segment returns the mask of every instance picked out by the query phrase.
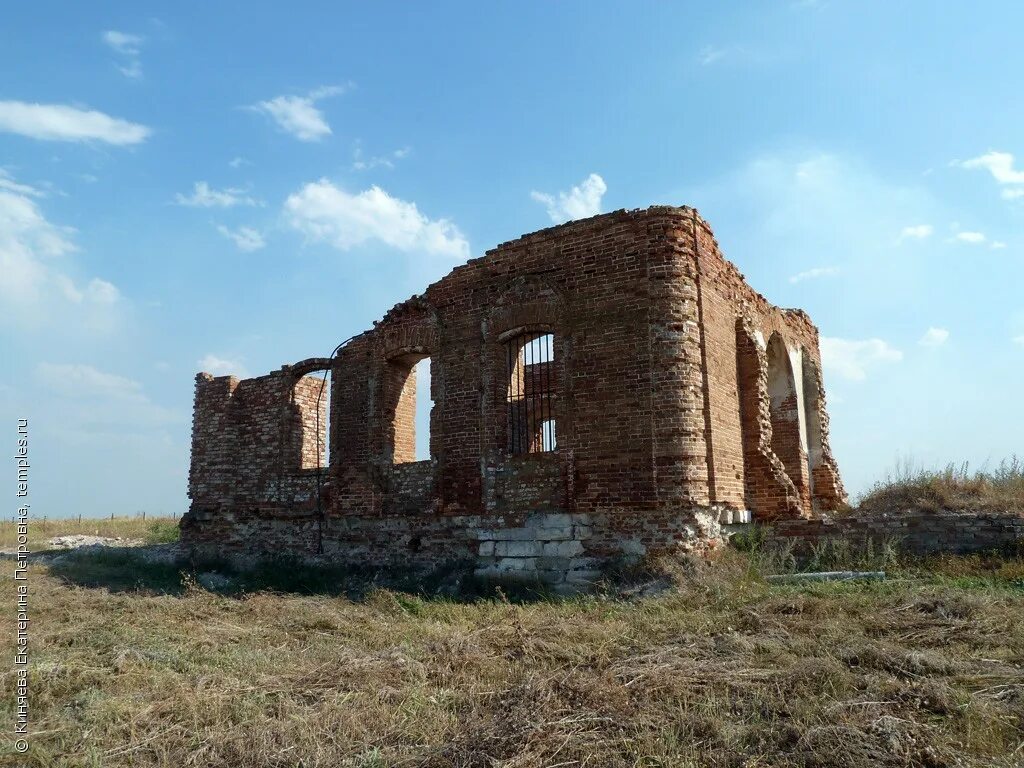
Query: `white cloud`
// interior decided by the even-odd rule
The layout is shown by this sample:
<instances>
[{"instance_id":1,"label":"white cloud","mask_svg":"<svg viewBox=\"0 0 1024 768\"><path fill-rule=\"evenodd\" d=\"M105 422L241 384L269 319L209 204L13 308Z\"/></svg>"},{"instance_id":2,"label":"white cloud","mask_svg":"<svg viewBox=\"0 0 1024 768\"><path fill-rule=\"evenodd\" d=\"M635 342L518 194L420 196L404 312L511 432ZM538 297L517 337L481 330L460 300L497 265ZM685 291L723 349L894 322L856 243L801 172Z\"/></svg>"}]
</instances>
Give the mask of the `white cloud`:
<instances>
[{"instance_id":1,"label":"white cloud","mask_svg":"<svg viewBox=\"0 0 1024 768\"><path fill-rule=\"evenodd\" d=\"M994 179L1001 184L1019 184L1024 185L1024 170L1015 170L1014 165L1014 156L1010 153L994 151L990 151L984 155L959 163L960 166L966 169L983 169L988 170Z\"/></svg>"},{"instance_id":2,"label":"white cloud","mask_svg":"<svg viewBox=\"0 0 1024 768\"><path fill-rule=\"evenodd\" d=\"M420 251L430 254L448 256L464 260L470 255L468 242L455 224L446 219L430 220L419 211L416 204L393 197L377 186L353 195L324 179L308 184L287 198L284 208L291 225L313 241L324 241L343 252L371 240L377 240L404 252Z\"/></svg>"},{"instance_id":3,"label":"white cloud","mask_svg":"<svg viewBox=\"0 0 1024 768\"><path fill-rule=\"evenodd\" d=\"M240 156L238 156L229 161L229 166L234 169L237 169L243 166L253 164L248 159Z\"/></svg>"},{"instance_id":4,"label":"white cloud","mask_svg":"<svg viewBox=\"0 0 1024 768\"><path fill-rule=\"evenodd\" d=\"M106 30L101 37L106 45L126 59L126 63L118 67L120 72L130 79L140 79L143 73L139 57L144 38L138 35L112 30Z\"/></svg>"},{"instance_id":5,"label":"white cloud","mask_svg":"<svg viewBox=\"0 0 1024 768\"><path fill-rule=\"evenodd\" d=\"M84 289L79 289L72 280L64 275L55 275L54 279L63 297L75 304L81 304L85 302L101 305L115 304L120 298L120 293L114 285L98 278L91 279Z\"/></svg>"},{"instance_id":6,"label":"white cloud","mask_svg":"<svg viewBox=\"0 0 1024 768\"><path fill-rule=\"evenodd\" d=\"M1018 170L1014 167L1015 159L1011 153L995 151L990 151L983 155L961 162L954 162L954 164L967 169L982 169L987 170L998 184L1005 187L1001 192L1001 196L1007 200L1012 200L1024 198L1024 170Z\"/></svg>"},{"instance_id":7,"label":"white cloud","mask_svg":"<svg viewBox=\"0 0 1024 768\"><path fill-rule=\"evenodd\" d=\"M724 58L727 53L727 49L709 45L702 48L698 54L698 61L703 66L708 66Z\"/></svg>"},{"instance_id":8,"label":"white cloud","mask_svg":"<svg viewBox=\"0 0 1024 768\"><path fill-rule=\"evenodd\" d=\"M139 55L144 38L138 35L131 34L109 29L102 34L102 41L116 52L125 55L134 56Z\"/></svg>"},{"instance_id":9,"label":"white cloud","mask_svg":"<svg viewBox=\"0 0 1024 768\"><path fill-rule=\"evenodd\" d=\"M830 337L821 337L819 342L823 366L846 379L859 381L865 379L868 370L882 364L898 362L903 358L902 352L892 347L886 342L877 338L861 340L852 340Z\"/></svg>"},{"instance_id":10,"label":"white cloud","mask_svg":"<svg viewBox=\"0 0 1024 768\"><path fill-rule=\"evenodd\" d=\"M990 245L991 249L1003 249L1007 247L1006 243L1002 241L992 241Z\"/></svg>"},{"instance_id":11,"label":"white cloud","mask_svg":"<svg viewBox=\"0 0 1024 768\"><path fill-rule=\"evenodd\" d=\"M88 364L40 362L35 369L35 376L42 388L59 396L45 404L49 415L61 423L62 428L76 430L88 440L87 444L95 446L95 437L125 427L136 430L159 427L182 420L177 412L152 403L139 382L123 376L106 372Z\"/></svg>"},{"instance_id":12,"label":"white cloud","mask_svg":"<svg viewBox=\"0 0 1024 768\"><path fill-rule=\"evenodd\" d=\"M255 229L243 226L233 230L223 225L218 225L217 229L220 234L234 242L240 251L247 252L252 252L261 249L265 246L265 241L263 235Z\"/></svg>"},{"instance_id":13,"label":"white cloud","mask_svg":"<svg viewBox=\"0 0 1024 768\"><path fill-rule=\"evenodd\" d=\"M929 347L938 347L943 345L948 340L949 332L946 328L929 327L920 339L918 343L922 346Z\"/></svg>"},{"instance_id":14,"label":"white cloud","mask_svg":"<svg viewBox=\"0 0 1024 768\"><path fill-rule=\"evenodd\" d=\"M212 189L206 181L195 182L192 194L187 196L180 193L175 194L175 202L180 206L210 208L214 207L227 208L238 205L249 206L256 206L261 205L260 201L246 195L243 189L227 188L220 190Z\"/></svg>"},{"instance_id":15,"label":"white cloud","mask_svg":"<svg viewBox=\"0 0 1024 768\"><path fill-rule=\"evenodd\" d=\"M571 220L591 217L600 213L603 194L607 191L607 185L600 175L592 173L579 185L574 187L568 192L559 192L557 197L546 193L531 191L530 195L532 199L545 205L550 218L556 224Z\"/></svg>"},{"instance_id":16,"label":"white cloud","mask_svg":"<svg viewBox=\"0 0 1024 768\"><path fill-rule=\"evenodd\" d=\"M133 79L142 79L143 73L141 63L138 59L133 59L128 64L118 67L119 71L126 77Z\"/></svg>"},{"instance_id":17,"label":"white cloud","mask_svg":"<svg viewBox=\"0 0 1024 768\"><path fill-rule=\"evenodd\" d=\"M103 279L93 278L80 288L69 273L67 257L78 250L71 239L72 230L56 226L47 220L35 199L20 185L5 174L0 179L8 183L0 185L0 298L11 310L5 314L13 321L29 322L60 319L62 306L78 305L91 313L86 319L99 319L97 313L119 301L120 295L116 287ZM79 316L73 321L80 324L83 318Z\"/></svg>"},{"instance_id":18,"label":"white cloud","mask_svg":"<svg viewBox=\"0 0 1024 768\"><path fill-rule=\"evenodd\" d=\"M908 239L925 239L931 236L934 230L932 225L926 224L921 224L903 227L898 240L901 241Z\"/></svg>"},{"instance_id":19,"label":"white cloud","mask_svg":"<svg viewBox=\"0 0 1024 768\"><path fill-rule=\"evenodd\" d=\"M795 284L806 280L835 275L840 272L839 267L818 267L797 273L789 278L790 284Z\"/></svg>"},{"instance_id":20,"label":"white cloud","mask_svg":"<svg viewBox=\"0 0 1024 768\"><path fill-rule=\"evenodd\" d=\"M233 375L239 378L245 378L249 375L243 364L238 361L221 358L213 354L207 354L202 359L197 362L200 370L217 376L228 375Z\"/></svg>"},{"instance_id":21,"label":"white cloud","mask_svg":"<svg viewBox=\"0 0 1024 768\"><path fill-rule=\"evenodd\" d=\"M400 160L408 156L412 148L404 147L394 151L386 155L378 156L366 157L363 152L361 145L357 143L353 150L353 164L352 166L354 170L368 170L378 167L384 167L390 169L394 169L396 161Z\"/></svg>"},{"instance_id":22,"label":"white cloud","mask_svg":"<svg viewBox=\"0 0 1024 768\"><path fill-rule=\"evenodd\" d=\"M29 185L18 183L13 178L5 169L0 168L0 190L5 190L19 195L23 195L33 197L44 197L45 193L38 189Z\"/></svg>"},{"instance_id":23,"label":"white cloud","mask_svg":"<svg viewBox=\"0 0 1024 768\"><path fill-rule=\"evenodd\" d=\"M131 145L143 142L151 133L148 127L109 116L99 111L82 109L65 105L28 103L17 101L0 101L0 131L18 134L40 140L80 142L98 141L116 145Z\"/></svg>"},{"instance_id":24,"label":"white cloud","mask_svg":"<svg viewBox=\"0 0 1024 768\"><path fill-rule=\"evenodd\" d=\"M55 364L43 362L37 365L37 373L48 389L62 394L80 398L102 397L120 400L137 401L145 399L140 383L122 376L103 372L90 365L82 364Z\"/></svg>"},{"instance_id":25,"label":"white cloud","mask_svg":"<svg viewBox=\"0 0 1024 768\"><path fill-rule=\"evenodd\" d=\"M1016 344L1024 346L1024 334L1013 337L1012 341Z\"/></svg>"},{"instance_id":26,"label":"white cloud","mask_svg":"<svg viewBox=\"0 0 1024 768\"><path fill-rule=\"evenodd\" d=\"M986 238L983 233L974 231L964 231L962 232L958 232L954 237L954 239L960 242L971 244L980 244L985 242Z\"/></svg>"},{"instance_id":27,"label":"white cloud","mask_svg":"<svg viewBox=\"0 0 1024 768\"><path fill-rule=\"evenodd\" d=\"M318 141L332 132L322 113L316 106L316 102L324 98L344 93L350 86L325 86L314 90L305 96L296 96L282 95L253 105L250 109L267 115L273 119L281 129L300 140L309 142Z\"/></svg>"}]
</instances>

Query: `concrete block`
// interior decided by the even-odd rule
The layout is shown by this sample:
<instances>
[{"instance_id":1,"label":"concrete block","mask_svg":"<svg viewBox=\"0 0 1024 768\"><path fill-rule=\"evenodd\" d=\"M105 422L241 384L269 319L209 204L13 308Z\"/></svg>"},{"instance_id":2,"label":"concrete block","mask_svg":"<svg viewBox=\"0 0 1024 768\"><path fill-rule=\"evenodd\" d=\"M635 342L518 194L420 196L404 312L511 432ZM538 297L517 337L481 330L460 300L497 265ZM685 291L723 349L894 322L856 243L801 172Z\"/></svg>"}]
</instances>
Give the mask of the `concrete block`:
<instances>
[{"instance_id":1,"label":"concrete block","mask_svg":"<svg viewBox=\"0 0 1024 768\"><path fill-rule=\"evenodd\" d=\"M565 513L536 513L529 516L526 523L527 527L540 527L549 528L566 527L571 526L572 522L570 514Z\"/></svg>"},{"instance_id":2,"label":"concrete block","mask_svg":"<svg viewBox=\"0 0 1024 768\"><path fill-rule=\"evenodd\" d=\"M495 549L495 541L482 541L479 543L478 554L481 556L490 556L494 555Z\"/></svg>"},{"instance_id":3,"label":"concrete block","mask_svg":"<svg viewBox=\"0 0 1024 768\"><path fill-rule=\"evenodd\" d=\"M526 572L534 573L536 570L537 558L524 558L505 558L498 561L495 567L497 572L502 575Z\"/></svg>"},{"instance_id":4,"label":"concrete block","mask_svg":"<svg viewBox=\"0 0 1024 768\"><path fill-rule=\"evenodd\" d=\"M568 540L573 538L573 533L572 526L563 526L559 527L540 527L535 529L536 538L543 541L553 541Z\"/></svg>"},{"instance_id":5,"label":"concrete block","mask_svg":"<svg viewBox=\"0 0 1024 768\"><path fill-rule=\"evenodd\" d=\"M534 557L539 556L542 552L542 546L540 542L534 541L499 541L495 543L495 554L500 557Z\"/></svg>"},{"instance_id":6,"label":"concrete block","mask_svg":"<svg viewBox=\"0 0 1024 768\"><path fill-rule=\"evenodd\" d=\"M572 538L582 540L588 539L592 536L593 530L591 526L577 524L573 526L573 534Z\"/></svg>"},{"instance_id":7,"label":"concrete block","mask_svg":"<svg viewBox=\"0 0 1024 768\"><path fill-rule=\"evenodd\" d=\"M585 551L582 542L569 540L571 541L557 541L544 543L543 548L543 555L550 557L564 557L569 558L580 555Z\"/></svg>"},{"instance_id":8,"label":"concrete block","mask_svg":"<svg viewBox=\"0 0 1024 768\"><path fill-rule=\"evenodd\" d=\"M509 528L505 529L492 529L481 530L477 532L478 538L482 540L505 541L521 541L536 540L537 536L536 529L530 528Z\"/></svg>"}]
</instances>

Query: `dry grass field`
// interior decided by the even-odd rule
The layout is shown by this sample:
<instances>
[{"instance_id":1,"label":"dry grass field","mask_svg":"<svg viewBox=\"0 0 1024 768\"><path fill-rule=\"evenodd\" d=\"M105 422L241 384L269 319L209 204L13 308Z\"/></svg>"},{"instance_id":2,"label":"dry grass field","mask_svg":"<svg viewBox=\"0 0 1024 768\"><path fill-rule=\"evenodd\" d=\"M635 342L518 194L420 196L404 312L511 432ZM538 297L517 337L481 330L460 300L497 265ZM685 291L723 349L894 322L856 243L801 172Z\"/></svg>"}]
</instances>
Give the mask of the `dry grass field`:
<instances>
[{"instance_id":1,"label":"dry grass field","mask_svg":"<svg viewBox=\"0 0 1024 768\"><path fill-rule=\"evenodd\" d=\"M64 519L33 520L29 528L29 546L33 551L48 549L48 540L57 536L79 534L152 543L176 540L177 520L169 517L147 518L135 516L95 519L68 518ZM0 524L0 551L11 551L17 546L17 526L12 522L3 520Z\"/></svg>"},{"instance_id":2,"label":"dry grass field","mask_svg":"<svg viewBox=\"0 0 1024 768\"><path fill-rule=\"evenodd\" d=\"M31 566L32 603L31 752L17 757L3 741L1 764L39 766L509 766L795 766L829 768L881 766L1012 766L1024 764L1024 562L997 558L947 558L900 566L891 562L886 582L768 585L761 576L771 562L755 553L728 552L716 562L671 567L674 588L653 596L628 599L612 594L566 599L507 600L500 594L463 602L365 585L353 597L342 595L332 575L283 563L277 571L238 575L228 595L201 588L190 570L148 562L125 551L85 553ZM3 606L13 615L12 562L5 561ZM3 717L12 723L12 675L5 670ZM11 621L5 621L3 653L11 654Z\"/></svg>"},{"instance_id":3,"label":"dry grass field","mask_svg":"<svg viewBox=\"0 0 1024 768\"><path fill-rule=\"evenodd\" d=\"M149 550L97 549L33 561L31 576L31 750L22 756L0 739L0 765L57 766L295 767L299 766L513 768L625 767L870 768L1024 765L1024 560L1015 554L900 561L892 551L833 550L840 561L811 563L813 567L886 568L885 581L768 584L763 575L795 567L785 553L764 552L752 535L711 562L665 562L594 595L568 599L477 584L474 599L435 596L437 580L382 583L373 575L282 561L243 574L211 563L180 567L145 556ZM1020 505L1024 487L1019 462L992 473L910 472L871 491L864 505L955 501L976 508ZM160 543L174 539L174 521L124 519L33 523L33 549L59 534L80 533ZM3 655L13 654L14 563L3 560ZM13 674L5 665L2 706L5 722L13 722ZM0 523L0 550L14 546L14 527ZM649 584L656 571L660 590L622 586Z\"/></svg>"}]
</instances>

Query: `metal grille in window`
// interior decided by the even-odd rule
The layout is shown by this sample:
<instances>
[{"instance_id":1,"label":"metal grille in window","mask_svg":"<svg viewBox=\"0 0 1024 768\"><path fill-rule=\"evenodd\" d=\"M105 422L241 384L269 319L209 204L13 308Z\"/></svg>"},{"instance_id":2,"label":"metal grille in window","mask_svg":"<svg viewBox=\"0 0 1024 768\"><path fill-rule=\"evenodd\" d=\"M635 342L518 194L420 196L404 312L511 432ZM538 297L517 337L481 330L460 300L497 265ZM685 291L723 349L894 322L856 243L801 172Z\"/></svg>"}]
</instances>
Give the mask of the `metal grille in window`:
<instances>
[{"instance_id":1,"label":"metal grille in window","mask_svg":"<svg viewBox=\"0 0 1024 768\"><path fill-rule=\"evenodd\" d=\"M508 447L511 454L521 454L554 451L556 447L556 420L554 408L556 376L554 361L554 338L552 334L541 332L521 335L506 342L506 350L508 377Z\"/></svg>"}]
</instances>

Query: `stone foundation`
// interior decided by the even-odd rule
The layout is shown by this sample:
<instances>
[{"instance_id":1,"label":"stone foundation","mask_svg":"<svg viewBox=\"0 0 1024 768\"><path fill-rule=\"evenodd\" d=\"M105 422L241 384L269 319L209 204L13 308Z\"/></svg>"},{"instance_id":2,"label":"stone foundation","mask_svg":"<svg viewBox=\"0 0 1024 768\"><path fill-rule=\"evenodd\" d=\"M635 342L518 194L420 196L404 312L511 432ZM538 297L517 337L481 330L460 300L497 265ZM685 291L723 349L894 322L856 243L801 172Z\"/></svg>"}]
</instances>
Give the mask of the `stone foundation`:
<instances>
[{"instance_id":1,"label":"stone foundation","mask_svg":"<svg viewBox=\"0 0 1024 768\"><path fill-rule=\"evenodd\" d=\"M853 516L827 520L789 520L776 523L771 529L768 541L793 543L798 553L807 553L813 545L830 538L841 538L853 543L889 543L901 551L916 555L943 553L965 554L1019 548L1024 540L1024 516L1013 513L957 511L950 510L938 511L906 510L902 512Z\"/></svg>"}]
</instances>

